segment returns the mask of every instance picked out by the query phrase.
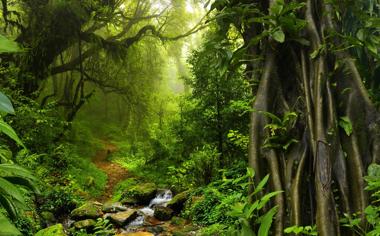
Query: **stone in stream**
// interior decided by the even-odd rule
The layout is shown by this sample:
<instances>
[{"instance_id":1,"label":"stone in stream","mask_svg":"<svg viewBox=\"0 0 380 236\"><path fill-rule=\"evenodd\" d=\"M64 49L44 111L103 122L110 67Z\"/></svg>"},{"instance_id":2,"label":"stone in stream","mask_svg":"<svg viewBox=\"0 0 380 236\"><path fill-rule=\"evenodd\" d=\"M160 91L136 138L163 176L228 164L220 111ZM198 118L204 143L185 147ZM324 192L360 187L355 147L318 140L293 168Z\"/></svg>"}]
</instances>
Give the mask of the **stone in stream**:
<instances>
[{"instance_id":1,"label":"stone in stream","mask_svg":"<svg viewBox=\"0 0 380 236\"><path fill-rule=\"evenodd\" d=\"M35 236L66 236L66 233L64 232L64 228L62 224L57 224L52 226L51 226L47 228L41 230L36 233Z\"/></svg>"},{"instance_id":2,"label":"stone in stream","mask_svg":"<svg viewBox=\"0 0 380 236\"><path fill-rule=\"evenodd\" d=\"M137 210L131 209L129 209L125 211L112 214L108 214L107 218L110 219L111 222L119 226L124 226L131 222L132 221L137 218L138 215Z\"/></svg>"},{"instance_id":3,"label":"stone in stream","mask_svg":"<svg viewBox=\"0 0 380 236\"><path fill-rule=\"evenodd\" d=\"M154 209L154 217L158 219L158 220L165 221L170 220L173 215L173 210L167 207L160 206L156 206Z\"/></svg>"},{"instance_id":4,"label":"stone in stream","mask_svg":"<svg viewBox=\"0 0 380 236\"><path fill-rule=\"evenodd\" d=\"M102 208L102 211L106 213L113 213L122 211L126 211L127 209L126 207L121 204L123 203L117 202L108 202L104 203L104 204Z\"/></svg>"},{"instance_id":5,"label":"stone in stream","mask_svg":"<svg viewBox=\"0 0 380 236\"><path fill-rule=\"evenodd\" d=\"M172 200L171 200L167 203L167 207L171 208L174 212L175 214L179 214L183 208L185 203L187 200L189 196L190 192L188 191L184 191L174 196Z\"/></svg>"},{"instance_id":6,"label":"stone in stream","mask_svg":"<svg viewBox=\"0 0 380 236\"><path fill-rule=\"evenodd\" d=\"M83 220L75 222L74 225L75 228L80 230L82 229L91 230L95 227L96 223L96 221L92 219L85 219L87 220Z\"/></svg>"},{"instance_id":7,"label":"stone in stream","mask_svg":"<svg viewBox=\"0 0 380 236\"><path fill-rule=\"evenodd\" d=\"M72 219L77 220L91 219L95 219L99 218L103 215L103 211L102 213L101 208L97 202L88 202L73 210L70 215Z\"/></svg>"},{"instance_id":8,"label":"stone in stream","mask_svg":"<svg viewBox=\"0 0 380 236\"><path fill-rule=\"evenodd\" d=\"M157 188L155 184L151 183L143 183L132 187L124 191L121 198L120 197L120 202L124 204L132 204L130 205L136 204L145 205L149 204L150 200L154 198L155 197L157 192Z\"/></svg>"}]
</instances>

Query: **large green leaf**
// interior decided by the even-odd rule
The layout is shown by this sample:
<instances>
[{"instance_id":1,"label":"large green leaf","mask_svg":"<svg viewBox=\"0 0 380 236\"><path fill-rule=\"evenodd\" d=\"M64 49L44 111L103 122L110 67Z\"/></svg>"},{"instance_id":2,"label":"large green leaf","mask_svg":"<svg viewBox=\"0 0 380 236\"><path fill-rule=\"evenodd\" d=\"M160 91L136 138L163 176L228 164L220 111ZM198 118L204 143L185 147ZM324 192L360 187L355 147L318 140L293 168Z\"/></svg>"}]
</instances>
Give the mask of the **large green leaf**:
<instances>
[{"instance_id":1,"label":"large green leaf","mask_svg":"<svg viewBox=\"0 0 380 236\"><path fill-rule=\"evenodd\" d=\"M9 97L5 96L1 91L0 93L0 112L2 112L14 114L14 109L11 102L8 98Z\"/></svg>"},{"instance_id":2,"label":"large green leaf","mask_svg":"<svg viewBox=\"0 0 380 236\"><path fill-rule=\"evenodd\" d=\"M0 213L0 236L15 236L22 235L19 231L4 215Z\"/></svg>"},{"instance_id":3,"label":"large green leaf","mask_svg":"<svg viewBox=\"0 0 380 236\"><path fill-rule=\"evenodd\" d=\"M22 142L19 138L16 133L11 126L4 122L5 121L0 120L0 132L4 133L6 135L12 139L18 144L23 147L26 148Z\"/></svg>"},{"instance_id":4,"label":"large green leaf","mask_svg":"<svg viewBox=\"0 0 380 236\"><path fill-rule=\"evenodd\" d=\"M10 53L21 52L22 50L18 45L17 43L13 41L8 39L2 35L0 35L0 53Z\"/></svg>"},{"instance_id":5,"label":"large green leaf","mask_svg":"<svg viewBox=\"0 0 380 236\"><path fill-rule=\"evenodd\" d=\"M276 207L274 207L265 214L260 220L261 222L258 233L258 236L267 236L269 235L269 231L273 220L273 218L276 213L278 209L277 205Z\"/></svg>"}]
</instances>

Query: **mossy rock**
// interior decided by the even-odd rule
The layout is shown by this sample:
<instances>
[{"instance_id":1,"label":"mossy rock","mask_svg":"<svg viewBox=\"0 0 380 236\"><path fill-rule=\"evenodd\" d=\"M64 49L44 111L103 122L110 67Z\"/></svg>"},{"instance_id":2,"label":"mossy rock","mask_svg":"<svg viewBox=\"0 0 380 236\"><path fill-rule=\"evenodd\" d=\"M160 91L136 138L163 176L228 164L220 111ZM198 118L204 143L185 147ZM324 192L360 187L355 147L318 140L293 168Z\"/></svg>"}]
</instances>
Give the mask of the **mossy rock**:
<instances>
[{"instance_id":1,"label":"mossy rock","mask_svg":"<svg viewBox=\"0 0 380 236\"><path fill-rule=\"evenodd\" d=\"M154 217L158 219L158 220L165 221L170 220L173 215L173 210L167 207L160 206L156 206L154 209Z\"/></svg>"},{"instance_id":2,"label":"mossy rock","mask_svg":"<svg viewBox=\"0 0 380 236\"><path fill-rule=\"evenodd\" d=\"M121 204L123 203L117 202L108 202L104 203L104 204L102 208L102 211L105 213L113 213L122 211L126 211L127 209L126 207Z\"/></svg>"},{"instance_id":3,"label":"mossy rock","mask_svg":"<svg viewBox=\"0 0 380 236\"><path fill-rule=\"evenodd\" d=\"M156 195L157 191L157 187L155 184L151 183L143 183L138 185L137 185L130 188L124 191L120 200L121 203L128 204L140 204L144 205L149 203L151 199L153 199Z\"/></svg>"},{"instance_id":4,"label":"mossy rock","mask_svg":"<svg viewBox=\"0 0 380 236\"><path fill-rule=\"evenodd\" d=\"M106 217L113 223L119 226L124 226L126 225L137 218L138 214L136 210L132 209L128 209L127 211L120 212L112 214L110 214Z\"/></svg>"},{"instance_id":5,"label":"mossy rock","mask_svg":"<svg viewBox=\"0 0 380 236\"><path fill-rule=\"evenodd\" d=\"M64 228L62 224L57 224L52 226L51 226L47 228L41 230L36 233L35 236L66 236L66 234L64 230Z\"/></svg>"},{"instance_id":6,"label":"mossy rock","mask_svg":"<svg viewBox=\"0 0 380 236\"><path fill-rule=\"evenodd\" d=\"M174 212L175 214L179 214L183 208L185 204L185 203L189 197L190 193L189 191L184 191L174 196L172 200L168 202L167 207L171 208Z\"/></svg>"},{"instance_id":7,"label":"mossy rock","mask_svg":"<svg viewBox=\"0 0 380 236\"><path fill-rule=\"evenodd\" d=\"M95 227L96 223L97 222L93 219L85 219L87 220L83 220L75 222L74 225L75 228L80 230L81 229L91 230Z\"/></svg>"},{"instance_id":8,"label":"mossy rock","mask_svg":"<svg viewBox=\"0 0 380 236\"><path fill-rule=\"evenodd\" d=\"M101 212L101 207L96 204L97 203L92 202L88 202L83 205L73 210L70 215L72 219L76 220L95 219L100 218L103 214L102 210Z\"/></svg>"},{"instance_id":9,"label":"mossy rock","mask_svg":"<svg viewBox=\"0 0 380 236\"><path fill-rule=\"evenodd\" d=\"M44 223L46 224L50 224L57 221L56 220L56 219L53 213L48 211L44 211L42 212L41 212L40 216Z\"/></svg>"}]
</instances>

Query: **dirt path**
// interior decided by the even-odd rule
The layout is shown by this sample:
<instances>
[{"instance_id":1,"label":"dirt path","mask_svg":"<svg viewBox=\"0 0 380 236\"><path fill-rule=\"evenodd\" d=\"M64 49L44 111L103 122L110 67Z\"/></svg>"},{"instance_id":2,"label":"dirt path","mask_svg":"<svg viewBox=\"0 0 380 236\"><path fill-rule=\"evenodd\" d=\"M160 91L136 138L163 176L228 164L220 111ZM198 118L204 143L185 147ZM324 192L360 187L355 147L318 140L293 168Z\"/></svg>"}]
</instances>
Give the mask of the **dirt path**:
<instances>
[{"instance_id":1,"label":"dirt path","mask_svg":"<svg viewBox=\"0 0 380 236\"><path fill-rule=\"evenodd\" d=\"M113 190L116 185L121 181L128 177L128 171L120 165L111 162L106 159L113 152L117 151L117 147L113 144L107 141L103 141L104 147L103 149L99 150L93 160L94 164L100 169L104 171L107 174L108 178L104 193L99 197L96 200L100 202L104 202L112 197Z\"/></svg>"}]
</instances>

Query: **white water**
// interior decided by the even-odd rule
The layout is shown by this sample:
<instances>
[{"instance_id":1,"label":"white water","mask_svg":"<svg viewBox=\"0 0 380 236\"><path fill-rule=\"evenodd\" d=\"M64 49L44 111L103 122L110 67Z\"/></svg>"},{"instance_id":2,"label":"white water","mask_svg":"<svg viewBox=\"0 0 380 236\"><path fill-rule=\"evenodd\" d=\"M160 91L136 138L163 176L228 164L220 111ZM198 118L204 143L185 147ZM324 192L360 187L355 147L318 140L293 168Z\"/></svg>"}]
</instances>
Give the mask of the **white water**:
<instances>
[{"instance_id":1,"label":"white water","mask_svg":"<svg viewBox=\"0 0 380 236\"><path fill-rule=\"evenodd\" d=\"M150 201L149 205L139 209L140 216L139 216L133 221L128 224L126 228L134 226L140 226L144 224L145 216L148 216L153 217L154 215L154 206L162 206L166 207L168 202L172 199L172 192L169 190L164 190L164 191L157 193L156 197Z\"/></svg>"}]
</instances>

